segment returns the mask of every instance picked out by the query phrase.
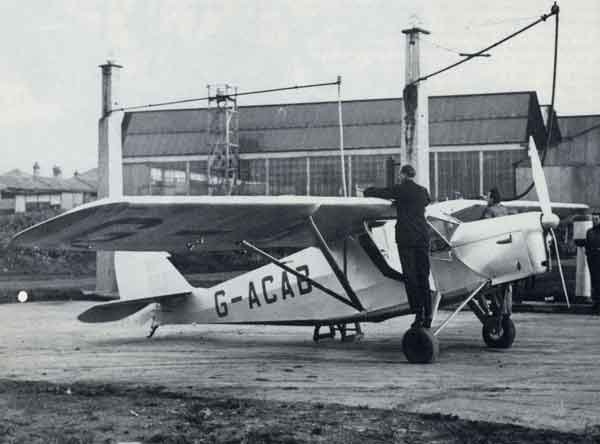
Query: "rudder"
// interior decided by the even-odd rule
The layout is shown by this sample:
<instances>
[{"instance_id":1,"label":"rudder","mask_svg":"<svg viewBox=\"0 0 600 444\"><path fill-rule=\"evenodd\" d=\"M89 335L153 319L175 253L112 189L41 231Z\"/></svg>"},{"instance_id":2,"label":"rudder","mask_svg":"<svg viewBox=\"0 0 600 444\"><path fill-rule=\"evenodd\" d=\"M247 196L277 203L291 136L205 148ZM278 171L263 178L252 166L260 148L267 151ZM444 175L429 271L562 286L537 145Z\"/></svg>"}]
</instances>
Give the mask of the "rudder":
<instances>
[{"instance_id":1,"label":"rudder","mask_svg":"<svg viewBox=\"0 0 600 444\"><path fill-rule=\"evenodd\" d=\"M127 300L158 297L166 295L191 292L193 288L169 260L169 254L165 252L130 252L116 251L115 256L115 270L119 293L121 300Z\"/></svg>"}]
</instances>

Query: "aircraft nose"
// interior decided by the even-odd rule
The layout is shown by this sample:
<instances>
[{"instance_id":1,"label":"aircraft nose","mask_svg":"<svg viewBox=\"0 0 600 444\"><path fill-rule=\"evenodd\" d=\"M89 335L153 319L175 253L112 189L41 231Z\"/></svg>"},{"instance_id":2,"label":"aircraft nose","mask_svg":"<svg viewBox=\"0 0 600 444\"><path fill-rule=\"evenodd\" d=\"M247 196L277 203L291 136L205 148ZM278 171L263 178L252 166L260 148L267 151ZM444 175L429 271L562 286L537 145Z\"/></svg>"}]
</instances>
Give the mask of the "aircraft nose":
<instances>
[{"instance_id":1,"label":"aircraft nose","mask_svg":"<svg viewBox=\"0 0 600 444\"><path fill-rule=\"evenodd\" d=\"M541 217L541 224L544 230L553 229L557 228L560 222L559 218L556 214L552 213L543 213Z\"/></svg>"}]
</instances>

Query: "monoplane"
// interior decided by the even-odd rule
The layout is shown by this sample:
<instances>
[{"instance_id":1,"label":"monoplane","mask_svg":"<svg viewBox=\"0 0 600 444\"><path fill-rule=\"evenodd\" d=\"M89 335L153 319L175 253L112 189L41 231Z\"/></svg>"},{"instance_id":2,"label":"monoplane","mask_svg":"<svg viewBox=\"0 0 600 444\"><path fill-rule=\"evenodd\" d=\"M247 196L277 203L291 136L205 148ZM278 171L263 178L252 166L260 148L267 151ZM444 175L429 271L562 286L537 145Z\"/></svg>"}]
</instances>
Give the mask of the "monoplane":
<instances>
[{"instance_id":1,"label":"monoplane","mask_svg":"<svg viewBox=\"0 0 600 444\"><path fill-rule=\"evenodd\" d=\"M82 322L106 322L120 320L154 304L151 334L159 325L196 323L303 325L314 327L314 341L339 335L343 341L362 337L361 322L377 322L411 313L404 285L405 279L394 240L395 210L388 201L375 198L359 198L291 196L131 196L96 201L77 208L21 232L12 240L16 245L66 249L115 251L115 267L120 299L92 307L78 316ZM431 330L412 328L403 336L403 351L410 362L426 363L434 361L439 352L438 337L447 324L467 305L481 322L483 338L488 347L509 348L514 342L516 329L511 317L510 283L550 270L550 253L547 238L560 221L551 208L585 209L585 205L551 204L542 168L535 145L530 141L529 154L539 202L516 202L508 206L538 209L491 219L462 221L453 215L484 202L463 200L434 203L427 207L426 214L432 237L430 256L435 317L440 307L453 307L446 320ZM268 264L209 288L194 288L169 260L169 254L194 250L206 252L237 251L242 248L267 258ZM274 257L272 250L283 247L297 252L282 258Z\"/></svg>"}]
</instances>

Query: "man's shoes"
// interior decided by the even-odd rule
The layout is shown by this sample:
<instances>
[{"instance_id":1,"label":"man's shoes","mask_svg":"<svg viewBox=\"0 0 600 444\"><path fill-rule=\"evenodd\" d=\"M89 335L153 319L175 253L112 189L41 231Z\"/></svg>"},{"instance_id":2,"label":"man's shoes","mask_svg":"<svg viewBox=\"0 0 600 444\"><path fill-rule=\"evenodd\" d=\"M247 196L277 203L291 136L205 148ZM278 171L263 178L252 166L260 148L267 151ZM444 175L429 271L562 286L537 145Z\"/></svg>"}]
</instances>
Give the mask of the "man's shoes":
<instances>
[{"instance_id":1,"label":"man's shoes","mask_svg":"<svg viewBox=\"0 0 600 444\"><path fill-rule=\"evenodd\" d=\"M417 316L414 321L411 325L411 328L422 328L423 326L423 320L419 317Z\"/></svg>"},{"instance_id":2,"label":"man's shoes","mask_svg":"<svg viewBox=\"0 0 600 444\"><path fill-rule=\"evenodd\" d=\"M432 328L431 327L432 319L425 319L422 323L422 327L428 329Z\"/></svg>"}]
</instances>

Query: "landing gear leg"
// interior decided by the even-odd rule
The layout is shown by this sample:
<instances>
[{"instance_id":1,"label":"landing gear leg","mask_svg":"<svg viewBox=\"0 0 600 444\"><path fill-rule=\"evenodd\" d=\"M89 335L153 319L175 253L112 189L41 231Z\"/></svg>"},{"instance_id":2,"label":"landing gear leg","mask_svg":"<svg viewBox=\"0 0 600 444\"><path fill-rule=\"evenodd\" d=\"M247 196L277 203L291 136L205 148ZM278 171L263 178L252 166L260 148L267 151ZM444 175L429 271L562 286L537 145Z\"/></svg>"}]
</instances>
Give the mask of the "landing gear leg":
<instances>
[{"instance_id":1,"label":"landing gear leg","mask_svg":"<svg viewBox=\"0 0 600 444\"><path fill-rule=\"evenodd\" d=\"M317 342L323 339L333 339L335 336L335 328L333 325L329 325L329 333L320 333L320 328L321 330L322 325L317 325L314 327L313 338L313 342Z\"/></svg>"},{"instance_id":2,"label":"landing gear leg","mask_svg":"<svg viewBox=\"0 0 600 444\"><path fill-rule=\"evenodd\" d=\"M516 334L516 329L514 323L510 317L512 312L512 284L501 287L500 294L496 293L485 295L479 303L471 307L482 323L482 337L487 346L491 348L510 348L514 341Z\"/></svg>"},{"instance_id":3,"label":"landing gear leg","mask_svg":"<svg viewBox=\"0 0 600 444\"><path fill-rule=\"evenodd\" d=\"M328 333L320 333L320 328L326 326L320 325L316 325L314 329L313 336L314 343L324 339L334 339L336 335L336 329L339 333L341 342L357 342L363 339L364 335L359 322L354 322L352 327L347 324L328 325L329 331Z\"/></svg>"},{"instance_id":4,"label":"landing gear leg","mask_svg":"<svg viewBox=\"0 0 600 444\"><path fill-rule=\"evenodd\" d=\"M349 324L339 324L337 327L340 333L342 342L357 342L361 341L364 337L364 333L363 333L359 322L354 322L354 327L348 327ZM349 334L349 332L353 332L353 334Z\"/></svg>"}]
</instances>

